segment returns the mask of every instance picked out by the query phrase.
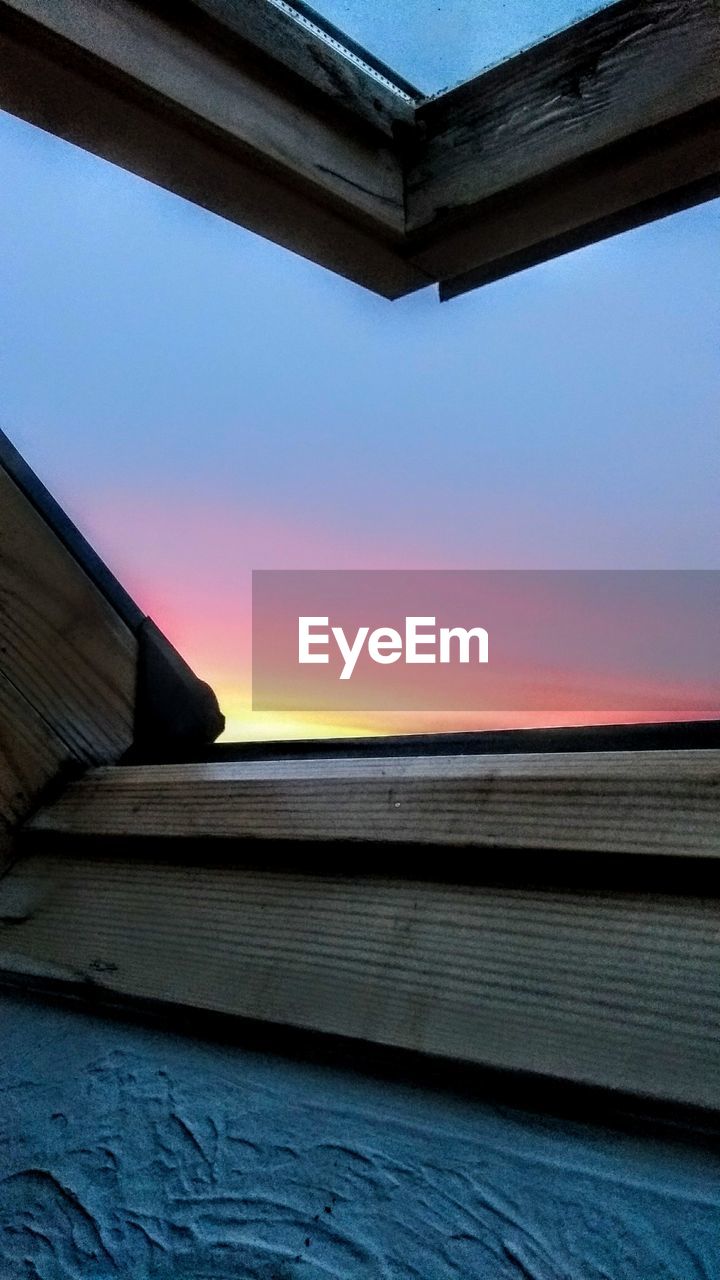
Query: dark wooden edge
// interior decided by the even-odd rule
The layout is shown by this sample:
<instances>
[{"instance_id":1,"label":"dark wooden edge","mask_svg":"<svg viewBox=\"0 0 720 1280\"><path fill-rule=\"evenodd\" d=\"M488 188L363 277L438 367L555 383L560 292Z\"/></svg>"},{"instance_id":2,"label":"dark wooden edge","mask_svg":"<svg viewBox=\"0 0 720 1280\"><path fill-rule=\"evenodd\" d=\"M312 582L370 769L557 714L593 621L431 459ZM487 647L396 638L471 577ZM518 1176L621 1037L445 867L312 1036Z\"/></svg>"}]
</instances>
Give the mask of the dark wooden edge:
<instances>
[{"instance_id":1,"label":"dark wooden edge","mask_svg":"<svg viewBox=\"0 0 720 1280\"><path fill-rule=\"evenodd\" d=\"M720 196L720 177L700 182L685 188L642 203L632 208L587 224L570 232L543 240L538 244L439 282L438 293L440 302L446 302L488 284L494 283L551 260L688 209Z\"/></svg>"},{"instance_id":2,"label":"dark wooden edge","mask_svg":"<svg viewBox=\"0 0 720 1280\"><path fill-rule=\"evenodd\" d=\"M143 620L144 614L104 563L48 490L29 466L4 432L0 429L0 466L10 477L95 585L112 606L114 610L131 631L136 632Z\"/></svg>"},{"instance_id":3,"label":"dark wooden edge","mask_svg":"<svg viewBox=\"0 0 720 1280\"><path fill-rule=\"evenodd\" d=\"M406 171L407 249L410 260L440 281L441 301L720 195L720 10L714 0L618 0L473 79L417 107L418 145Z\"/></svg>"},{"instance_id":4,"label":"dark wooden edge","mask_svg":"<svg viewBox=\"0 0 720 1280\"><path fill-rule=\"evenodd\" d=\"M408 843L330 838L323 840L268 839L249 836L225 841L221 837L178 836L95 835L39 830L26 825L19 830L14 854L88 859L96 863L124 860L156 866L202 868L206 873L223 868L281 874L385 881L388 877L431 885L476 886L577 895L630 893L675 901L688 898L720 899L720 859L699 857L558 850L530 850L512 845L455 847L441 843ZM52 806L73 778L69 770L61 781L46 789L37 808Z\"/></svg>"},{"instance_id":5,"label":"dark wooden edge","mask_svg":"<svg viewBox=\"0 0 720 1280\"><path fill-rule=\"evenodd\" d=\"M183 11L197 23L200 16L207 17L207 31L222 32L225 39L239 39L253 46L255 51L282 65L300 78L331 94L351 112L391 134L396 119L412 120L413 104L424 99L423 93L393 69L301 0L289 0L290 6L300 18L311 23L381 79L377 80L298 22L289 14L271 5L269 0L178 0L174 5L173 22L182 20ZM165 0L142 0L161 13L166 7Z\"/></svg>"},{"instance_id":6,"label":"dark wooden edge","mask_svg":"<svg viewBox=\"0 0 720 1280\"><path fill-rule=\"evenodd\" d=\"M175 751L197 749L215 739L224 727L224 718L219 709L215 695L208 685L197 677L167 639L132 599L25 461L6 435L0 429L0 467L6 472L127 627L136 637L138 644L138 664L135 713L135 739L133 751L143 751L153 758L172 757Z\"/></svg>"},{"instance_id":7,"label":"dark wooden edge","mask_svg":"<svg viewBox=\"0 0 720 1280\"><path fill-rule=\"evenodd\" d=\"M682 147L697 134L704 133L707 138L717 137L715 172L693 181L653 195L608 214L599 213L569 230L558 234L540 237L537 241L508 254L489 258L479 266L441 280L438 285L440 302L445 302L484 285L496 282L540 264L680 212L720 196L720 110L693 113L692 120L673 122L670 126L649 131L652 141L633 140L630 144L622 143L605 154L571 166L571 182L576 183L585 168L589 174L589 188L605 183L611 189L616 167L622 164L631 150L643 156L648 169L654 152L660 166L667 141ZM477 238L480 245L484 215L494 224L506 205L508 209L526 200L530 212L528 220L532 224L532 210L537 194L542 202L546 188L562 188L563 174L554 173L530 185L527 193L516 190L488 201L485 213L477 218ZM708 141L708 157L712 151Z\"/></svg>"},{"instance_id":8,"label":"dark wooden edge","mask_svg":"<svg viewBox=\"0 0 720 1280\"><path fill-rule=\"evenodd\" d=\"M545 1123L550 1117L614 1131L618 1135L656 1137L685 1146L691 1143L720 1150L720 1116L710 1109L517 1070L497 1068L445 1058L423 1052L317 1031L243 1018L237 1015L201 1010L149 998L125 996L120 999L101 986L88 982L82 987L54 979L42 979L0 970L0 991L5 999L71 1008L76 1018L102 1017L172 1035L249 1052L267 1054L319 1068L337 1069L420 1091L436 1091L462 1099L520 1111Z\"/></svg>"},{"instance_id":9,"label":"dark wooden edge","mask_svg":"<svg viewBox=\"0 0 720 1280\"><path fill-rule=\"evenodd\" d=\"M418 105L417 116L434 133L443 132L461 109L475 109L479 92L491 90L491 103L522 68L523 75L549 74L553 80L559 75L557 87L576 98L582 98L583 80L592 81L604 56L638 36L647 28L651 33L658 25L665 34L676 26L678 18L687 19L687 14L677 10L698 9L698 3L717 10L717 0L597 0L596 6L583 17L563 24L557 29L489 66L475 75L440 92L426 97Z\"/></svg>"},{"instance_id":10,"label":"dark wooden edge","mask_svg":"<svg viewBox=\"0 0 720 1280\"><path fill-rule=\"evenodd\" d=\"M341 44L351 53L357 56L375 71L391 81L397 89L419 102L427 96L403 76L331 22L303 0L289 0L291 7L324 31L327 35Z\"/></svg>"},{"instance_id":11,"label":"dark wooden edge","mask_svg":"<svg viewBox=\"0 0 720 1280\"><path fill-rule=\"evenodd\" d=\"M251 146L227 138L197 112L184 111L145 84L141 65L135 75L111 71L107 64L0 0L3 103L9 110L327 267L388 298L398 298L439 280L441 300L719 195L720 169L715 136L694 109L719 110L711 47L704 57L699 45L715 41L713 0L688 0L671 12L662 0L620 0L445 94L422 100L414 87L299 0L290 7L364 64L368 71L267 0L180 0L172 7L159 0L135 0L136 5L269 83L279 109L322 117L345 148L371 140L391 162L398 179L397 205L391 225L357 195L373 193L354 179L341 186L312 178L308 167L268 156L261 131ZM578 97L578 116L565 169L551 149L536 176L506 156L500 179L484 197L482 186L460 199L440 183L434 216L413 212L418 192L427 188L426 160L433 150L450 162L462 153L453 134L475 143L475 168L483 174L483 128L502 128L512 140L514 119L528 103L507 99L518 76L537 72L543 85L559 76L558 93ZM656 26L647 55L630 45L623 89L617 92L617 145L632 143L632 166L619 150L603 149L603 129L594 133L580 103L584 79L592 80L605 53ZM642 84L644 56L661 75L657 93L670 92L666 120L651 108L635 120L633 98L636 54ZM676 70L677 46L688 34L690 64L685 78ZM622 189L608 195L615 182L623 166ZM663 64L662 38L668 40L667 68Z\"/></svg>"},{"instance_id":12,"label":"dark wooden edge","mask_svg":"<svg viewBox=\"0 0 720 1280\"><path fill-rule=\"evenodd\" d=\"M128 760L167 761L175 759L194 747L199 749L219 735L224 728L225 720L219 708L216 696L210 685L199 679L150 618L142 619L138 634L139 642L134 741Z\"/></svg>"},{"instance_id":13,"label":"dark wooden edge","mask_svg":"<svg viewBox=\"0 0 720 1280\"><path fill-rule=\"evenodd\" d=\"M184 756L185 762L253 761L266 759L383 757L464 755L469 754L508 754L542 752L583 751L720 749L720 720L709 720L538 728L348 738L263 741L213 744Z\"/></svg>"},{"instance_id":14,"label":"dark wooden edge","mask_svg":"<svg viewBox=\"0 0 720 1280\"><path fill-rule=\"evenodd\" d=\"M402 255L402 171L397 158L397 226L393 229L369 215L366 198L374 198L375 167L371 162L367 184L334 181L334 193L328 190L322 163L317 162L318 183L312 182L304 161L296 172L290 151L284 164L264 152L262 130L257 131L256 145L241 143L205 118L153 89L141 76L122 72L62 35L0 0L0 105L18 117L315 262L387 298L398 298L434 282ZM375 153L394 159L394 141L277 63L272 80L279 113L289 119L307 108L310 118L323 116L333 131L341 154L346 146L353 152L360 141L370 163ZM263 78L266 59L250 48L244 60L234 51L250 76ZM223 36L222 24L212 23L216 35L201 42L216 49ZM399 106L413 112L400 98Z\"/></svg>"}]
</instances>

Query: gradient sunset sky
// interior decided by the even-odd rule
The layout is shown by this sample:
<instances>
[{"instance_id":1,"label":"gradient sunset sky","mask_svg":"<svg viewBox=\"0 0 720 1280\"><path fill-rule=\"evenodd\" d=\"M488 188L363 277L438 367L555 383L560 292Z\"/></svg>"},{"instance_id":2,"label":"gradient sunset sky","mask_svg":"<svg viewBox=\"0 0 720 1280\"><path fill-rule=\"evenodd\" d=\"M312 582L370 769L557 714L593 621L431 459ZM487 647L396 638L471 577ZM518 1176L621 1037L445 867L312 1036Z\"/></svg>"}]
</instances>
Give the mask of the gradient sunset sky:
<instances>
[{"instance_id":1,"label":"gradient sunset sky","mask_svg":"<svg viewBox=\"0 0 720 1280\"><path fill-rule=\"evenodd\" d=\"M249 711L251 569L259 568L720 568L720 343L719 200L529 271L441 306L432 289L393 304L24 123L0 113L0 152L4 182L0 200L1 426L139 603L218 692L232 738L486 726L464 716L286 717ZM430 88L469 71L459 18L453 57L409 38L399 70ZM351 0L327 1L327 16L353 24ZM580 700L570 722L599 717ZM564 18L596 6L566 3ZM392 41L379 41L376 52L392 59ZM624 718L615 702L606 719ZM417 28L423 4L411 6Z\"/></svg>"}]
</instances>

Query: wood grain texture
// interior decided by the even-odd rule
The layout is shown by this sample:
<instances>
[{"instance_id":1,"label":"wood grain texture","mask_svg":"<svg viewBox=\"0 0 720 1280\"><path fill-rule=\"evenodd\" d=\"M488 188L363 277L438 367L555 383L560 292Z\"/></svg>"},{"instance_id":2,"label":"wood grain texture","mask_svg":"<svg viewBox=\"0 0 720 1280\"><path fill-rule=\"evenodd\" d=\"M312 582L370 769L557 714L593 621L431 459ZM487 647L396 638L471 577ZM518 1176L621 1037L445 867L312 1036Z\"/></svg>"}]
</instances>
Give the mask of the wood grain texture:
<instances>
[{"instance_id":1,"label":"wood grain texture","mask_svg":"<svg viewBox=\"0 0 720 1280\"><path fill-rule=\"evenodd\" d=\"M542 262L695 205L720 194L720 109L656 132L649 147L645 139L635 139L539 181L487 201L468 222L447 227L441 237L427 237L412 257L416 264L440 278L440 297L444 300Z\"/></svg>"},{"instance_id":2,"label":"wood grain texture","mask_svg":"<svg viewBox=\"0 0 720 1280\"><path fill-rule=\"evenodd\" d=\"M150 620L141 613L0 432L0 863L12 847L14 831L50 785L88 765L119 760L133 746L158 758L173 757L188 748L199 749L221 731L224 721L211 688L199 681Z\"/></svg>"},{"instance_id":3,"label":"wood grain texture","mask_svg":"<svg viewBox=\"0 0 720 1280\"><path fill-rule=\"evenodd\" d=\"M118 82L110 75L90 74L85 58L68 52L67 42L55 41L33 23L18 23L16 12L0 2L0 106L14 114L316 262L388 298L399 297L430 282L420 270L403 259L394 240L360 217L353 218L347 206L337 207L310 186L289 182L286 174L256 163L238 147L226 146L219 132L202 128L196 119L144 92L132 79Z\"/></svg>"},{"instance_id":4,"label":"wood grain texture","mask_svg":"<svg viewBox=\"0 0 720 1280\"><path fill-rule=\"evenodd\" d=\"M45 538L64 549L68 558L85 576L124 626L137 639L137 666L134 701L134 748L139 752L152 752L157 759L175 758L185 750L201 750L223 730L224 722L212 690L198 679L174 648L128 594L18 452L5 434L0 430L0 469L19 492L35 526L38 518L45 527ZM36 587L30 576L26 585L31 594Z\"/></svg>"},{"instance_id":5,"label":"wood grain texture","mask_svg":"<svg viewBox=\"0 0 720 1280\"><path fill-rule=\"evenodd\" d=\"M413 107L271 6L244 0L183 0L171 7L154 0L79 0L51 7L42 0L0 0L0 104L16 114L392 299L439 280L443 298L720 194L720 27L717 0L620 0L570 29L452 91Z\"/></svg>"},{"instance_id":6,"label":"wood grain texture","mask_svg":"<svg viewBox=\"0 0 720 1280\"><path fill-rule=\"evenodd\" d=\"M29 812L47 785L73 762L72 749L45 723L40 715L0 671L0 872L6 857L12 850L14 828Z\"/></svg>"},{"instance_id":7,"label":"wood grain texture","mask_svg":"<svg viewBox=\"0 0 720 1280\"><path fill-rule=\"evenodd\" d=\"M14 830L39 800L48 785L74 766L117 760L133 742L137 643L132 633L7 472L0 465L0 864L13 848Z\"/></svg>"},{"instance_id":8,"label":"wood grain texture","mask_svg":"<svg viewBox=\"0 0 720 1280\"><path fill-rule=\"evenodd\" d=\"M25 697L52 732L70 747L76 759L90 763L117 759L132 743L137 649L137 640L10 478L0 468L0 672Z\"/></svg>"},{"instance_id":9,"label":"wood grain texture","mask_svg":"<svg viewBox=\"0 0 720 1280\"><path fill-rule=\"evenodd\" d=\"M387 759L295 760L98 768L69 786L54 804L40 810L29 825L30 831L71 835L182 839L415 842L428 844L705 857L720 857L720 751L617 752Z\"/></svg>"},{"instance_id":10,"label":"wood grain texture","mask_svg":"<svg viewBox=\"0 0 720 1280\"><path fill-rule=\"evenodd\" d=\"M41 787L56 776L61 768L73 761L72 750L56 733L52 732L26 698L0 672L0 818L12 823L24 817L30 803Z\"/></svg>"},{"instance_id":11,"label":"wood grain texture","mask_svg":"<svg viewBox=\"0 0 720 1280\"><path fill-rule=\"evenodd\" d=\"M359 119L393 138L398 121L411 124L414 117L413 105L380 81L364 72L327 43L318 38L284 12L269 3L259 3L255 0L193 0L191 5L175 4L174 20L178 22L183 9L200 9L220 26L224 41L235 35L274 61L280 61L287 69ZM389 68L377 62L373 55L340 36L341 42L355 50L391 80L397 82L400 91L410 97L420 99L422 95ZM323 22L322 16L314 15L316 21Z\"/></svg>"},{"instance_id":12,"label":"wood grain texture","mask_svg":"<svg viewBox=\"0 0 720 1280\"><path fill-rule=\"evenodd\" d=\"M117 759L132 745L137 653L136 638L7 473L0 466L0 861L11 851L14 829L33 807L46 788L71 762L91 764Z\"/></svg>"},{"instance_id":13,"label":"wood grain texture","mask_svg":"<svg viewBox=\"0 0 720 1280\"><path fill-rule=\"evenodd\" d=\"M373 139L357 128L343 129L311 105L302 95L261 75L251 56L241 57L229 41L223 47L206 45L168 20L164 19L131 0L74 0L69 4L49 6L42 0L6 0L5 7L33 20L67 43L69 53L93 59L97 73L110 78L125 77L167 110L182 112L189 131L203 130L223 146L256 158L264 167L273 166L290 180L304 182L389 232L401 233L404 227L403 184L400 166L393 150L379 135Z\"/></svg>"},{"instance_id":14,"label":"wood grain texture","mask_svg":"<svg viewBox=\"0 0 720 1280\"><path fill-rule=\"evenodd\" d=\"M408 230L415 230L474 206L501 191L506 191L630 137L720 100L720 13L716 0L623 0L604 8L591 17L462 86L420 106L416 117L425 137L414 167L407 176Z\"/></svg>"},{"instance_id":15,"label":"wood grain texture","mask_svg":"<svg viewBox=\"0 0 720 1280\"><path fill-rule=\"evenodd\" d=\"M716 900L637 893L567 892L424 883L416 880L284 873L214 864L190 867L114 857L91 858L64 853L22 857L0 884L0 966L31 983L55 978L83 993L90 985L113 995L141 997L322 1031L502 1068L517 1069L709 1107L720 1107L720 905Z\"/></svg>"}]
</instances>

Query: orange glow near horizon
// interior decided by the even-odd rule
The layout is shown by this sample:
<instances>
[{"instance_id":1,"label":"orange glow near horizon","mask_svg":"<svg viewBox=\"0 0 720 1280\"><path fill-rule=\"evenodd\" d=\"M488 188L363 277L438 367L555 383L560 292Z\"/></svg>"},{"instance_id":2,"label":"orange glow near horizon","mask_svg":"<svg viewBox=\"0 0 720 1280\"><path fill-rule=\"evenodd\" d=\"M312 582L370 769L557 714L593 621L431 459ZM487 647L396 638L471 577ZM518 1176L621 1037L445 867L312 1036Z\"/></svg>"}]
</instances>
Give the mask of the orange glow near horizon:
<instances>
[{"instance_id":1,"label":"orange glow near horizon","mask_svg":"<svg viewBox=\"0 0 720 1280\"><path fill-rule=\"evenodd\" d=\"M680 683L644 678L624 681L620 672L592 672L592 693L587 697L588 672L577 670L572 675L573 696L563 701L563 710L538 712L320 711L253 711L251 704L251 560L262 547L262 567L329 568L394 568L375 545L372 557L343 537L332 540L320 522L301 528L252 510L184 503L180 495L160 503L156 495L122 500L118 493L99 495L85 508L83 526L100 552L106 554L118 576L143 609L150 614L197 674L214 688L227 721L222 741L349 737L430 732L446 732L715 718L718 706L709 688L693 681L691 673ZM408 555L403 568L443 568L417 549L415 556ZM533 667L524 678L536 683L542 673ZM117 547L122 547L123 563L118 563ZM129 530L128 511L133 511Z\"/></svg>"}]
</instances>

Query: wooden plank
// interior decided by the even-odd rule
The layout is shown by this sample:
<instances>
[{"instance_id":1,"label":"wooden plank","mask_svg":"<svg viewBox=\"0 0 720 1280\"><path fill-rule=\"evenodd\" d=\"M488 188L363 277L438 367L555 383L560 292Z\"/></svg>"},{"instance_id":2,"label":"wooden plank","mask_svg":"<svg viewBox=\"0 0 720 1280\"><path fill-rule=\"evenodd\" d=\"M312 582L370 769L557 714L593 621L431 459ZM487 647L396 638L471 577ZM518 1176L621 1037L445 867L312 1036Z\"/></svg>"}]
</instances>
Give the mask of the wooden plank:
<instances>
[{"instance_id":1,"label":"wooden plank","mask_svg":"<svg viewBox=\"0 0 720 1280\"><path fill-rule=\"evenodd\" d=\"M299 22L271 3L254 0L194 0L188 4L181 1L174 5L173 21L188 24L194 11L201 10L213 20L205 33L218 35L217 24L221 26L223 39L227 42L235 36L252 46L256 56L265 56L283 66L339 106L394 139L399 124L411 125L414 118L414 101L419 101L423 94L368 51L361 48L316 12L307 10L310 21ZM300 19L304 19L304 5L292 4ZM314 37L313 29L325 32L326 39ZM339 44L348 52L346 57L338 50Z\"/></svg>"},{"instance_id":2,"label":"wooden plank","mask_svg":"<svg viewBox=\"0 0 720 1280\"><path fill-rule=\"evenodd\" d=\"M208 861L202 866L174 865L112 855L87 858L67 847L61 854L28 854L0 883L0 966L31 984L54 978L78 991L156 1000L321 1031L502 1068L527 1071L709 1107L720 1107L720 905L717 900L639 892L566 891L432 883L388 877L295 874Z\"/></svg>"},{"instance_id":3,"label":"wooden plank","mask_svg":"<svg viewBox=\"0 0 720 1280\"><path fill-rule=\"evenodd\" d=\"M137 640L12 478L0 464L0 861L10 852L13 829L36 804L51 780L59 778L72 763L95 764L119 759L131 745L134 735Z\"/></svg>"},{"instance_id":4,"label":"wooden plank","mask_svg":"<svg viewBox=\"0 0 720 1280\"><path fill-rule=\"evenodd\" d=\"M419 267L441 281L441 297L446 298L720 194L720 13L714 0L621 0L568 30L453 91L418 107L417 122L423 137L407 174L408 256Z\"/></svg>"},{"instance_id":5,"label":"wooden plank","mask_svg":"<svg viewBox=\"0 0 720 1280\"><path fill-rule=\"evenodd\" d=\"M228 48L224 57L216 46L206 45L132 0L73 0L68 4L48 7L44 0L6 0L6 7L42 24L47 31L62 39L69 56L92 58L96 71L106 77L134 81L146 93L222 139L225 145L260 157L263 165L274 164L294 180L304 180L393 232L403 230L403 179L393 151L378 138L368 138L357 128L343 132L331 121L259 74L254 66Z\"/></svg>"},{"instance_id":6,"label":"wooden plank","mask_svg":"<svg viewBox=\"0 0 720 1280\"><path fill-rule=\"evenodd\" d=\"M720 720L706 720L566 726L541 728L405 734L368 737L254 741L235 743L215 743L185 758L213 763L264 759L327 758L407 756L426 756L600 751L720 749Z\"/></svg>"},{"instance_id":7,"label":"wooden plank","mask_svg":"<svg viewBox=\"0 0 720 1280\"><path fill-rule=\"evenodd\" d=\"M14 829L38 801L48 784L70 768L73 762L73 751L42 719L40 715L0 671L0 871L12 849Z\"/></svg>"},{"instance_id":8,"label":"wooden plank","mask_svg":"<svg viewBox=\"0 0 720 1280\"><path fill-rule=\"evenodd\" d=\"M12 31L0 4L0 104L9 111L147 179L387 297L397 297L429 282L418 269L406 263L386 240L268 172L250 165L246 157L226 151L218 138L202 136L183 119L161 114L156 103L136 100L109 81L91 79L58 49L47 50L38 38Z\"/></svg>"},{"instance_id":9,"label":"wooden plank","mask_svg":"<svg viewBox=\"0 0 720 1280\"><path fill-rule=\"evenodd\" d=\"M416 118L424 139L408 179L408 230L415 230L476 206L500 192L510 190L616 143L720 100L720 16L716 0L620 0L552 38L454 90L419 106Z\"/></svg>"},{"instance_id":10,"label":"wooden plank","mask_svg":"<svg viewBox=\"0 0 720 1280\"><path fill-rule=\"evenodd\" d=\"M444 300L574 250L692 206L720 194L720 110L710 112L656 131L649 146L645 138L631 140L538 182L488 200L467 223L450 226L438 237L429 236L412 255L417 264L440 279L440 297Z\"/></svg>"},{"instance_id":11,"label":"wooden plank","mask_svg":"<svg viewBox=\"0 0 720 1280\"><path fill-rule=\"evenodd\" d=\"M0 467L0 634L1 640L0 671L31 704L49 727L70 747L77 759L89 762L117 759L131 744L133 736L137 640L7 474Z\"/></svg>"},{"instance_id":12,"label":"wooden plank","mask_svg":"<svg viewBox=\"0 0 720 1280\"><path fill-rule=\"evenodd\" d=\"M44 523L77 562L126 626L134 632L141 626L145 615L100 558L49 491L36 475L5 433L0 429L0 467L14 483L29 504L39 515Z\"/></svg>"},{"instance_id":13,"label":"wooden plank","mask_svg":"<svg viewBox=\"0 0 720 1280\"><path fill-rule=\"evenodd\" d=\"M26 698L0 672L0 819L10 825L22 819L43 787L59 774L61 769L73 762L72 750L56 733L52 732Z\"/></svg>"},{"instance_id":14,"label":"wooden plank","mask_svg":"<svg viewBox=\"0 0 720 1280\"><path fill-rule=\"evenodd\" d=\"M296 85L279 84L261 74L255 57L243 61L231 46L221 55L215 46L205 45L131 1L91 3L83 0L50 9L38 0L7 0L0 4L0 105L10 111L391 298L429 283L420 270L405 262L399 250L404 228L404 195L401 165L394 148L382 134L317 106L314 89L307 101Z\"/></svg>"},{"instance_id":15,"label":"wooden plank","mask_svg":"<svg viewBox=\"0 0 720 1280\"><path fill-rule=\"evenodd\" d=\"M462 847L496 847L717 858L720 852L720 751L617 752L426 758L262 761L128 767L96 769L68 787L54 804L39 811L28 826L34 832L101 837L115 836L180 841L189 839L407 842Z\"/></svg>"},{"instance_id":16,"label":"wooden plank","mask_svg":"<svg viewBox=\"0 0 720 1280\"><path fill-rule=\"evenodd\" d=\"M0 432L0 864L10 851L14 829L37 803L50 783L58 783L71 769L120 759L133 745L171 756L188 745L198 749L221 730L224 722L211 689L198 680L149 619L141 613Z\"/></svg>"},{"instance_id":17,"label":"wooden plank","mask_svg":"<svg viewBox=\"0 0 720 1280\"><path fill-rule=\"evenodd\" d=\"M51 7L42 0L0 0L0 102L5 108L392 299L439 280L444 298L720 193L720 25L716 0L620 0L572 28L444 95L415 105L398 94L387 68L366 69L271 5L241 0L181 0L171 11L158 0L77 0Z\"/></svg>"},{"instance_id":18,"label":"wooden plank","mask_svg":"<svg viewBox=\"0 0 720 1280\"><path fill-rule=\"evenodd\" d=\"M14 485L30 512L35 511L46 529L45 536L60 544L109 605L121 622L137 639L137 657L135 682L133 746L137 754L151 754L157 758L173 758L184 751L206 747L223 729L224 722L214 694L207 684L199 680L166 638L131 598L4 434L0 430L0 468ZM34 591L32 580L28 579L27 591Z\"/></svg>"},{"instance_id":19,"label":"wooden plank","mask_svg":"<svg viewBox=\"0 0 720 1280\"><path fill-rule=\"evenodd\" d=\"M166 761L185 757L187 753L203 749L223 731L225 722L213 690L207 683L199 679L150 618L145 617L138 631L138 656L134 729L132 756L134 760L151 760Z\"/></svg>"}]
</instances>

